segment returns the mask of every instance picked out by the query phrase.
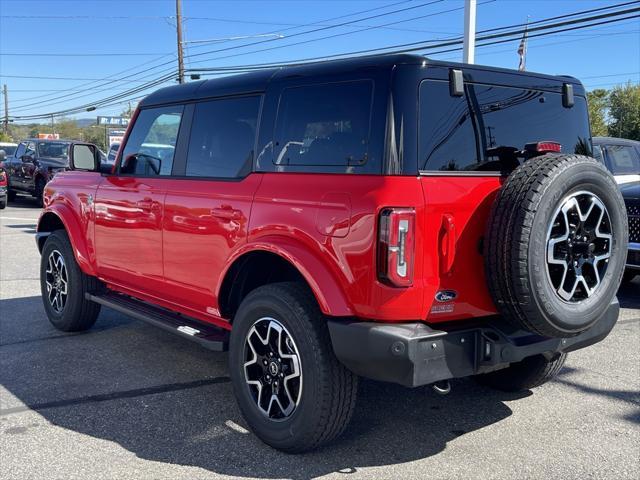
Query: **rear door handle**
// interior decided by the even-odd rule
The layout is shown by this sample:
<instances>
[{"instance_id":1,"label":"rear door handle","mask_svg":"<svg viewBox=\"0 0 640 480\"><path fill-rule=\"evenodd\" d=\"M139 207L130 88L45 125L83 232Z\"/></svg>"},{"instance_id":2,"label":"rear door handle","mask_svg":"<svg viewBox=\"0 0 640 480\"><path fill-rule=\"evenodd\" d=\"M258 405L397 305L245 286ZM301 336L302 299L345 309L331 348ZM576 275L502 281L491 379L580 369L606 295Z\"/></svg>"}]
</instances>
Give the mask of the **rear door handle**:
<instances>
[{"instance_id":1,"label":"rear door handle","mask_svg":"<svg viewBox=\"0 0 640 480\"><path fill-rule=\"evenodd\" d=\"M160 204L157 202L147 198L143 199L136 202L136 206L141 209L147 211L154 211L159 210Z\"/></svg>"},{"instance_id":2,"label":"rear door handle","mask_svg":"<svg viewBox=\"0 0 640 480\"><path fill-rule=\"evenodd\" d=\"M218 207L219 208L212 208L210 211L212 216L218 218L228 220L239 220L242 216L241 211L235 209Z\"/></svg>"}]
</instances>

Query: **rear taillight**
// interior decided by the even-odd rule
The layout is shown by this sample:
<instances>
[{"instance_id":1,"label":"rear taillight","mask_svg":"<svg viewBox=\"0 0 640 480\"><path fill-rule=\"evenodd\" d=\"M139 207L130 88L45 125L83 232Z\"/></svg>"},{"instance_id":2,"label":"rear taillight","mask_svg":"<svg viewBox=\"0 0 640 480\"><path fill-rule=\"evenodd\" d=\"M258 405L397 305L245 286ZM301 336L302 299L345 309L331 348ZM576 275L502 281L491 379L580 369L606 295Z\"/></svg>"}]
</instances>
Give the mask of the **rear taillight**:
<instances>
[{"instance_id":1,"label":"rear taillight","mask_svg":"<svg viewBox=\"0 0 640 480\"><path fill-rule=\"evenodd\" d=\"M382 281L393 286L404 287L412 285L413 281L414 260L415 254L415 211L410 208L385 208L380 212L378 247L378 278Z\"/></svg>"},{"instance_id":2,"label":"rear taillight","mask_svg":"<svg viewBox=\"0 0 640 480\"><path fill-rule=\"evenodd\" d=\"M544 153L557 152L557 153L561 152L562 145L560 143L548 141L543 141L539 142L529 143L525 145L525 150L529 152L533 152L541 154Z\"/></svg>"}]
</instances>

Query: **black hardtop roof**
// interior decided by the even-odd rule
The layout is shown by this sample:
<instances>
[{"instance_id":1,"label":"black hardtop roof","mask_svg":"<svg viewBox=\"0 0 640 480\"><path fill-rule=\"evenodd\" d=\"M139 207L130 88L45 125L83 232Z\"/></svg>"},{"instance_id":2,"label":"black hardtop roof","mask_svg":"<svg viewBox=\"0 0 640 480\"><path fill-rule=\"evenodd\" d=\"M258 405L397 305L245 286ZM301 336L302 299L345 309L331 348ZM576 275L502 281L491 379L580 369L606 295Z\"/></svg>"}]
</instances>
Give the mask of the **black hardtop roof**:
<instances>
[{"instance_id":1,"label":"black hardtop roof","mask_svg":"<svg viewBox=\"0 0 640 480\"><path fill-rule=\"evenodd\" d=\"M351 72L357 70L389 70L398 65L419 65L462 69L480 71L502 73L566 83L571 83L579 87L576 93L583 94L582 84L575 78L568 76L556 76L494 67L433 60L420 55L410 54L385 54L354 57L345 59L312 62L275 68L211 79L191 82L181 85L170 86L157 90L141 100L140 107L194 100L228 95L264 92L271 81L275 79L291 76L308 76L337 74Z\"/></svg>"},{"instance_id":2,"label":"black hardtop roof","mask_svg":"<svg viewBox=\"0 0 640 480\"><path fill-rule=\"evenodd\" d=\"M640 141L615 137L606 137L593 137L592 140L594 144L604 144L623 145L640 146Z\"/></svg>"}]
</instances>

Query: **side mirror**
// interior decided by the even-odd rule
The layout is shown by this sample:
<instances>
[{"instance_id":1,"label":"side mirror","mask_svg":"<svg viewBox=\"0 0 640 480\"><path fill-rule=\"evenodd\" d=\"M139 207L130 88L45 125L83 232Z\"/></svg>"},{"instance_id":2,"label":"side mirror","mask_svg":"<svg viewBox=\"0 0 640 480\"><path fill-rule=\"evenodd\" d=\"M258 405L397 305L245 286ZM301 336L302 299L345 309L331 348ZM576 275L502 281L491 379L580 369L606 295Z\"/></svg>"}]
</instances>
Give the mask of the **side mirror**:
<instances>
[{"instance_id":1,"label":"side mirror","mask_svg":"<svg viewBox=\"0 0 640 480\"><path fill-rule=\"evenodd\" d=\"M21 157L21 161L24 163L34 162L33 161L33 157L30 155L24 155Z\"/></svg>"},{"instance_id":2,"label":"side mirror","mask_svg":"<svg viewBox=\"0 0 640 480\"><path fill-rule=\"evenodd\" d=\"M71 170L92 171L98 171L100 162L99 161L98 150L96 146L91 144L74 143L70 150L70 158L69 165Z\"/></svg>"},{"instance_id":3,"label":"side mirror","mask_svg":"<svg viewBox=\"0 0 640 480\"><path fill-rule=\"evenodd\" d=\"M5 151L0 149L0 162L4 162L6 159L6 153Z\"/></svg>"}]
</instances>

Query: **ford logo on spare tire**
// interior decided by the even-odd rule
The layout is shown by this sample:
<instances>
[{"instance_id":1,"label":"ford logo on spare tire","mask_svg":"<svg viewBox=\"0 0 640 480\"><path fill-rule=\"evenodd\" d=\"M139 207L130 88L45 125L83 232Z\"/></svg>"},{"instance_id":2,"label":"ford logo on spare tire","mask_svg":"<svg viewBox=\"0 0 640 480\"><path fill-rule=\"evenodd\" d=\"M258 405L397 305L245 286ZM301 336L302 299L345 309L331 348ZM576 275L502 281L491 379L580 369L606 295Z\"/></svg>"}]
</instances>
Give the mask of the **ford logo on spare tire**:
<instances>
[{"instance_id":1,"label":"ford logo on spare tire","mask_svg":"<svg viewBox=\"0 0 640 480\"><path fill-rule=\"evenodd\" d=\"M453 290L441 290L436 293L435 298L438 302L443 302L441 303L453 301L457 296L457 292Z\"/></svg>"}]
</instances>

